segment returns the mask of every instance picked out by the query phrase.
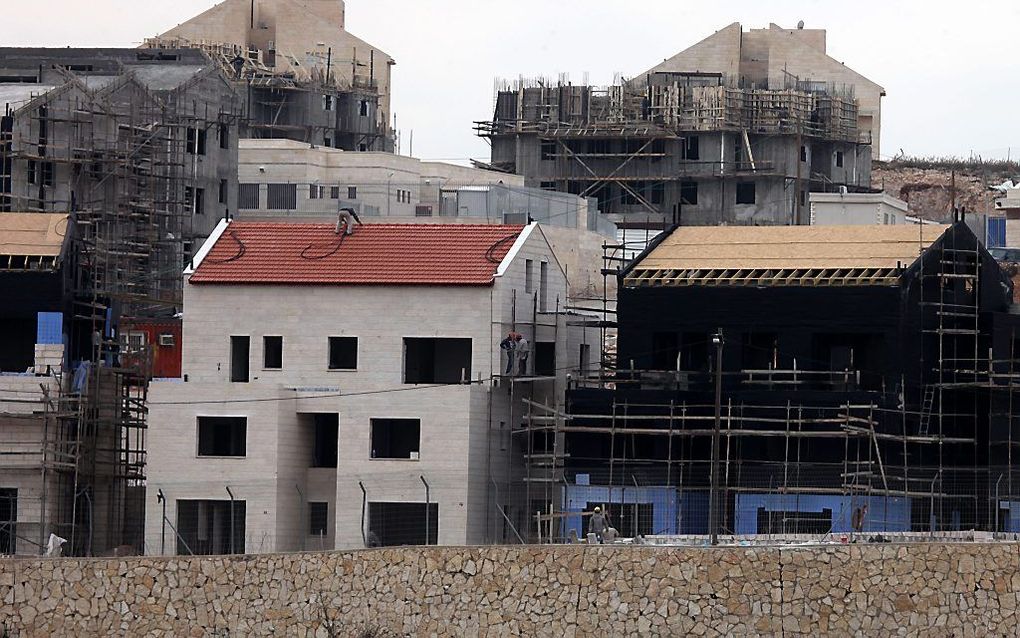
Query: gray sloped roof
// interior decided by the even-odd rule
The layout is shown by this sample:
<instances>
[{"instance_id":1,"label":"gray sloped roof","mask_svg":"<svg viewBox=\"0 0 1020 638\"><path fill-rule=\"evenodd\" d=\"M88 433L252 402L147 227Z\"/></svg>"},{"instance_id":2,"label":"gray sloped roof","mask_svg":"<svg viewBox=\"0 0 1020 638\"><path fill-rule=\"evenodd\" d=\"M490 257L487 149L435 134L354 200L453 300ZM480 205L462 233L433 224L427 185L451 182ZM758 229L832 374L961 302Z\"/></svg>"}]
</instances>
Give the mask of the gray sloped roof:
<instances>
[{"instance_id":1,"label":"gray sloped roof","mask_svg":"<svg viewBox=\"0 0 1020 638\"><path fill-rule=\"evenodd\" d=\"M49 85L26 83L0 83L0 105L9 105L15 109L19 108L33 99L50 91L57 87L53 85Z\"/></svg>"},{"instance_id":2,"label":"gray sloped roof","mask_svg":"<svg viewBox=\"0 0 1020 638\"><path fill-rule=\"evenodd\" d=\"M141 83L149 89L156 91L170 91L190 80L205 69L205 66L182 65L178 66L150 65L131 65L130 69Z\"/></svg>"}]
</instances>

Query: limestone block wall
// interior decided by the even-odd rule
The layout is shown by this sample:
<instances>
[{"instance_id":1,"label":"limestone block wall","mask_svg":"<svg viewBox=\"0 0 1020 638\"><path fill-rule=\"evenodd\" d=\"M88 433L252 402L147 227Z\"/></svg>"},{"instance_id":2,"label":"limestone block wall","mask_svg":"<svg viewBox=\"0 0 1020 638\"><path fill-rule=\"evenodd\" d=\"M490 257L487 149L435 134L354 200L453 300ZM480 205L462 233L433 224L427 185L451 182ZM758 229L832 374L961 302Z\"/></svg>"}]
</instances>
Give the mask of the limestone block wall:
<instances>
[{"instance_id":1,"label":"limestone block wall","mask_svg":"<svg viewBox=\"0 0 1020 638\"><path fill-rule=\"evenodd\" d=\"M0 560L0 633L19 638L81 635L180 636L442 636L799 635L1014 636L1020 578L1020 544L993 544L824 546L789 548L677 548L557 546L383 549L348 553L273 555L249 557L28 560Z\"/></svg>"}]
</instances>

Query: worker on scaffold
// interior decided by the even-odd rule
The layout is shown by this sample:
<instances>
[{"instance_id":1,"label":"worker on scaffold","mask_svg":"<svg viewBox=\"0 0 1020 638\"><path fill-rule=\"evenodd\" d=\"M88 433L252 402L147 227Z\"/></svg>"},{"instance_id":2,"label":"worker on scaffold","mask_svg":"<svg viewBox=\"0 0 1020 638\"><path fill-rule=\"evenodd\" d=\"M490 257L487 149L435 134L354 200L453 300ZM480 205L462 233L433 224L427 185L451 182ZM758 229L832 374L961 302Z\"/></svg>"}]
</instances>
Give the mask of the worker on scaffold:
<instances>
[{"instance_id":1,"label":"worker on scaffold","mask_svg":"<svg viewBox=\"0 0 1020 638\"><path fill-rule=\"evenodd\" d=\"M507 360L505 375L509 376L513 374L516 357L516 351L517 345L515 332L510 331L507 336L499 344L501 349L506 352Z\"/></svg>"}]
</instances>

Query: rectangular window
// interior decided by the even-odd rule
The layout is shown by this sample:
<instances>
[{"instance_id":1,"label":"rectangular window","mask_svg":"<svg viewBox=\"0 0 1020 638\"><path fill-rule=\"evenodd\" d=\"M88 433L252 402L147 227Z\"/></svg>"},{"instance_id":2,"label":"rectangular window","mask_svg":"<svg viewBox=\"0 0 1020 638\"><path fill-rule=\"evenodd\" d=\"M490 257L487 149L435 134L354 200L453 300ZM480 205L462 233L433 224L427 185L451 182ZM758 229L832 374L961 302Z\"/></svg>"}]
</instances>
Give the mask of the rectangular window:
<instances>
[{"instance_id":1,"label":"rectangular window","mask_svg":"<svg viewBox=\"0 0 1020 638\"><path fill-rule=\"evenodd\" d=\"M201 215L205 213L204 196L204 189L200 188L195 188L193 191L194 195L193 206L193 212L196 214Z\"/></svg>"},{"instance_id":2,"label":"rectangular window","mask_svg":"<svg viewBox=\"0 0 1020 638\"><path fill-rule=\"evenodd\" d=\"M264 353L263 362L263 368L268 369L282 369L283 365L283 336L263 336L263 349Z\"/></svg>"},{"instance_id":3,"label":"rectangular window","mask_svg":"<svg viewBox=\"0 0 1020 638\"><path fill-rule=\"evenodd\" d=\"M28 183L33 185L37 184L38 179L37 176L37 162L34 160L28 160L27 165L27 179Z\"/></svg>"},{"instance_id":4,"label":"rectangular window","mask_svg":"<svg viewBox=\"0 0 1020 638\"><path fill-rule=\"evenodd\" d=\"M372 418L371 423L371 459L418 459L420 451L420 435L421 427L419 419L381 419Z\"/></svg>"},{"instance_id":5,"label":"rectangular window","mask_svg":"<svg viewBox=\"0 0 1020 638\"><path fill-rule=\"evenodd\" d=\"M310 200L320 199L321 195L321 190L319 186L315 184L309 184L309 191L308 196Z\"/></svg>"},{"instance_id":6,"label":"rectangular window","mask_svg":"<svg viewBox=\"0 0 1020 638\"><path fill-rule=\"evenodd\" d=\"M369 116L369 102L366 100L360 100L360 107L359 112L360 116L365 117Z\"/></svg>"},{"instance_id":7,"label":"rectangular window","mask_svg":"<svg viewBox=\"0 0 1020 638\"><path fill-rule=\"evenodd\" d=\"M540 264L539 300L539 312L548 312L548 289L549 285L548 276L549 266L548 262L542 261Z\"/></svg>"},{"instance_id":8,"label":"rectangular window","mask_svg":"<svg viewBox=\"0 0 1020 638\"><path fill-rule=\"evenodd\" d=\"M247 383L249 380L249 357L250 337L246 336L231 336L231 382L238 383Z\"/></svg>"},{"instance_id":9,"label":"rectangular window","mask_svg":"<svg viewBox=\"0 0 1020 638\"><path fill-rule=\"evenodd\" d=\"M220 555L245 553L245 535L246 502L242 500L177 500L177 555Z\"/></svg>"},{"instance_id":10,"label":"rectangular window","mask_svg":"<svg viewBox=\"0 0 1020 638\"><path fill-rule=\"evenodd\" d=\"M322 109L325 111L333 111L334 97L331 95L322 95Z\"/></svg>"},{"instance_id":11,"label":"rectangular window","mask_svg":"<svg viewBox=\"0 0 1020 638\"><path fill-rule=\"evenodd\" d=\"M681 334L680 347L680 370L703 372L709 370L709 349L710 337L707 333L691 332L685 332Z\"/></svg>"},{"instance_id":12,"label":"rectangular window","mask_svg":"<svg viewBox=\"0 0 1020 638\"><path fill-rule=\"evenodd\" d=\"M41 162L42 174L42 181L44 186L50 187L54 186L55 180L55 164L52 162Z\"/></svg>"},{"instance_id":13,"label":"rectangular window","mask_svg":"<svg viewBox=\"0 0 1020 638\"><path fill-rule=\"evenodd\" d=\"M755 183L751 182L743 182L736 185L736 204L756 204L756 192Z\"/></svg>"},{"instance_id":14,"label":"rectangular window","mask_svg":"<svg viewBox=\"0 0 1020 638\"><path fill-rule=\"evenodd\" d=\"M18 490L14 488L2 488L0 492L0 555L12 555L16 552L18 497Z\"/></svg>"},{"instance_id":15,"label":"rectangular window","mask_svg":"<svg viewBox=\"0 0 1020 638\"><path fill-rule=\"evenodd\" d=\"M186 135L187 154L206 155L207 131L203 129L188 127Z\"/></svg>"},{"instance_id":16,"label":"rectangular window","mask_svg":"<svg viewBox=\"0 0 1020 638\"><path fill-rule=\"evenodd\" d=\"M694 206L698 205L698 182L681 182L680 188L681 204L683 205Z\"/></svg>"},{"instance_id":17,"label":"rectangular window","mask_svg":"<svg viewBox=\"0 0 1020 638\"><path fill-rule=\"evenodd\" d=\"M330 199L334 200L338 200L340 196L340 186L330 186Z\"/></svg>"},{"instance_id":18,"label":"rectangular window","mask_svg":"<svg viewBox=\"0 0 1020 638\"><path fill-rule=\"evenodd\" d=\"M835 166L838 168L842 168L844 165L844 153L841 151L835 151Z\"/></svg>"},{"instance_id":19,"label":"rectangular window","mask_svg":"<svg viewBox=\"0 0 1020 638\"><path fill-rule=\"evenodd\" d=\"M247 417L228 417L198 416L198 457L246 457L246 435Z\"/></svg>"},{"instance_id":20,"label":"rectangular window","mask_svg":"<svg viewBox=\"0 0 1020 638\"><path fill-rule=\"evenodd\" d=\"M328 533L328 502L311 502L308 504L309 510L309 535L314 536L326 536Z\"/></svg>"},{"instance_id":21,"label":"rectangular window","mask_svg":"<svg viewBox=\"0 0 1020 638\"><path fill-rule=\"evenodd\" d=\"M338 449L339 415L322 413L313 415L313 422L314 434L312 468L338 468Z\"/></svg>"},{"instance_id":22,"label":"rectangular window","mask_svg":"<svg viewBox=\"0 0 1020 638\"><path fill-rule=\"evenodd\" d=\"M698 136L692 136L683 139L683 159L688 160L700 160L700 140Z\"/></svg>"},{"instance_id":23,"label":"rectangular window","mask_svg":"<svg viewBox=\"0 0 1020 638\"><path fill-rule=\"evenodd\" d=\"M680 352L679 335L675 332L653 332L651 336L651 342L652 348L651 359L652 365L651 369L656 370L675 370L680 369L681 364L679 358Z\"/></svg>"},{"instance_id":24,"label":"rectangular window","mask_svg":"<svg viewBox=\"0 0 1020 638\"><path fill-rule=\"evenodd\" d=\"M664 200L665 186L664 182L654 182L650 188L650 202L654 205L659 205L663 204Z\"/></svg>"},{"instance_id":25,"label":"rectangular window","mask_svg":"<svg viewBox=\"0 0 1020 638\"><path fill-rule=\"evenodd\" d=\"M356 186L349 186L347 189L347 199L354 200L358 198L358 192Z\"/></svg>"},{"instance_id":26,"label":"rectangular window","mask_svg":"<svg viewBox=\"0 0 1020 638\"><path fill-rule=\"evenodd\" d=\"M468 338L404 338L404 384L457 384L471 379L471 362L472 340Z\"/></svg>"},{"instance_id":27,"label":"rectangular window","mask_svg":"<svg viewBox=\"0 0 1020 638\"><path fill-rule=\"evenodd\" d=\"M268 184L268 210L295 210L297 207L297 184Z\"/></svg>"},{"instance_id":28,"label":"rectangular window","mask_svg":"<svg viewBox=\"0 0 1020 638\"><path fill-rule=\"evenodd\" d=\"M358 363L358 337L328 337L328 366L330 370L356 370Z\"/></svg>"},{"instance_id":29,"label":"rectangular window","mask_svg":"<svg viewBox=\"0 0 1020 638\"><path fill-rule=\"evenodd\" d=\"M527 259L525 262L525 293L530 294L534 292L534 264L533 260Z\"/></svg>"},{"instance_id":30,"label":"rectangular window","mask_svg":"<svg viewBox=\"0 0 1020 638\"><path fill-rule=\"evenodd\" d=\"M238 208L248 210L258 210L260 207L260 184L239 184L239 197Z\"/></svg>"},{"instance_id":31,"label":"rectangular window","mask_svg":"<svg viewBox=\"0 0 1020 638\"><path fill-rule=\"evenodd\" d=\"M620 532L631 537L654 534L654 503L628 503L613 505L611 514L615 516Z\"/></svg>"},{"instance_id":32,"label":"rectangular window","mask_svg":"<svg viewBox=\"0 0 1020 638\"><path fill-rule=\"evenodd\" d=\"M415 217L433 217L433 209L432 205L428 204L420 204L415 206Z\"/></svg>"},{"instance_id":33,"label":"rectangular window","mask_svg":"<svg viewBox=\"0 0 1020 638\"><path fill-rule=\"evenodd\" d=\"M540 144L541 158L544 161L554 160L556 153L556 144L555 140L543 139Z\"/></svg>"},{"instance_id":34,"label":"rectangular window","mask_svg":"<svg viewBox=\"0 0 1020 638\"><path fill-rule=\"evenodd\" d=\"M218 202L221 204L226 204L228 196L228 181L224 179L220 180L218 196Z\"/></svg>"},{"instance_id":35,"label":"rectangular window","mask_svg":"<svg viewBox=\"0 0 1020 638\"><path fill-rule=\"evenodd\" d=\"M806 146L802 145L800 148L800 162L808 162L808 151Z\"/></svg>"},{"instance_id":36,"label":"rectangular window","mask_svg":"<svg viewBox=\"0 0 1020 638\"><path fill-rule=\"evenodd\" d=\"M555 181L541 181L540 184L540 189L548 191L556 191L557 186Z\"/></svg>"},{"instance_id":37,"label":"rectangular window","mask_svg":"<svg viewBox=\"0 0 1020 638\"><path fill-rule=\"evenodd\" d=\"M742 350L741 354L743 370L766 370L773 369L776 364L778 337L776 333L744 333L742 340Z\"/></svg>"},{"instance_id":38,"label":"rectangular window","mask_svg":"<svg viewBox=\"0 0 1020 638\"><path fill-rule=\"evenodd\" d=\"M228 124L220 124L218 129L219 147L222 149L229 149L230 145L229 126Z\"/></svg>"},{"instance_id":39,"label":"rectangular window","mask_svg":"<svg viewBox=\"0 0 1020 638\"><path fill-rule=\"evenodd\" d=\"M587 377L589 371L590 349L590 344L580 344L579 349L579 367L580 377L583 379Z\"/></svg>"},{"instance_id":40,"label":"rectangular window","mask_svg":"<svg viewBox=\"0 0 1020 638\"><path fill-rule=\"evenodd\" d=\"M535 376L556 376L556 342L535 342L534 347Z\"/></svg>"},{"instance_id":41,"label":"rectangular window","mask_svg":"<svg viewBox=\"0 0 1020 638\"><path fill-rule=\"evenodd\" d=\"M439 503L395 502L377 502L369 504L368 539L369 547L436 545L438 540L439 512Z\"/></svg>"}]
</instances>

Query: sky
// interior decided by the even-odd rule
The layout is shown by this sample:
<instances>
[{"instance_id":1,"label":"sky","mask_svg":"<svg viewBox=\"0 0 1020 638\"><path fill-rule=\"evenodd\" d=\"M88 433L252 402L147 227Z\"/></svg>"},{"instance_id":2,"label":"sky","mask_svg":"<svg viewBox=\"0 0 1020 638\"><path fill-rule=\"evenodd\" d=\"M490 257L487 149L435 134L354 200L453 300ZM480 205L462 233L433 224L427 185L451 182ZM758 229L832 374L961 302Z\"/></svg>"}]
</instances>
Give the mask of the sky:
<instances>
[{"instance_id":1,"label":"sky","mask_svg":"<svg viewBox=\"0 0 1020 638\"><path fill-rule=\"evenodd\" d=\"M347 0L347 30L395 57L393 107L402 136L401 153L412 154L423 158L456 161L489 158L487 143L474 135L472 122L492 117L495 79L568 74L574 82L611 83L616 73L632 77L733 22L741 22L745 29L767 27L770 21L791 29L802 19L808 28L827 28L828 54L883 86L882 160L897 155L1003 158L1020 156L1020 130L1014 116L1020 97L1020 59L1007 27L1020 21L1020 3L1015 0L974 0L964 3L941 0L860 0L851 3L826 0L731 0L724 2L677 0L516 0L507 3L490 0ZM214 0L0 0L6 6L0 28L0 44L7 46L133 46L211 7Z\"/></svg>"}]
</instances>

